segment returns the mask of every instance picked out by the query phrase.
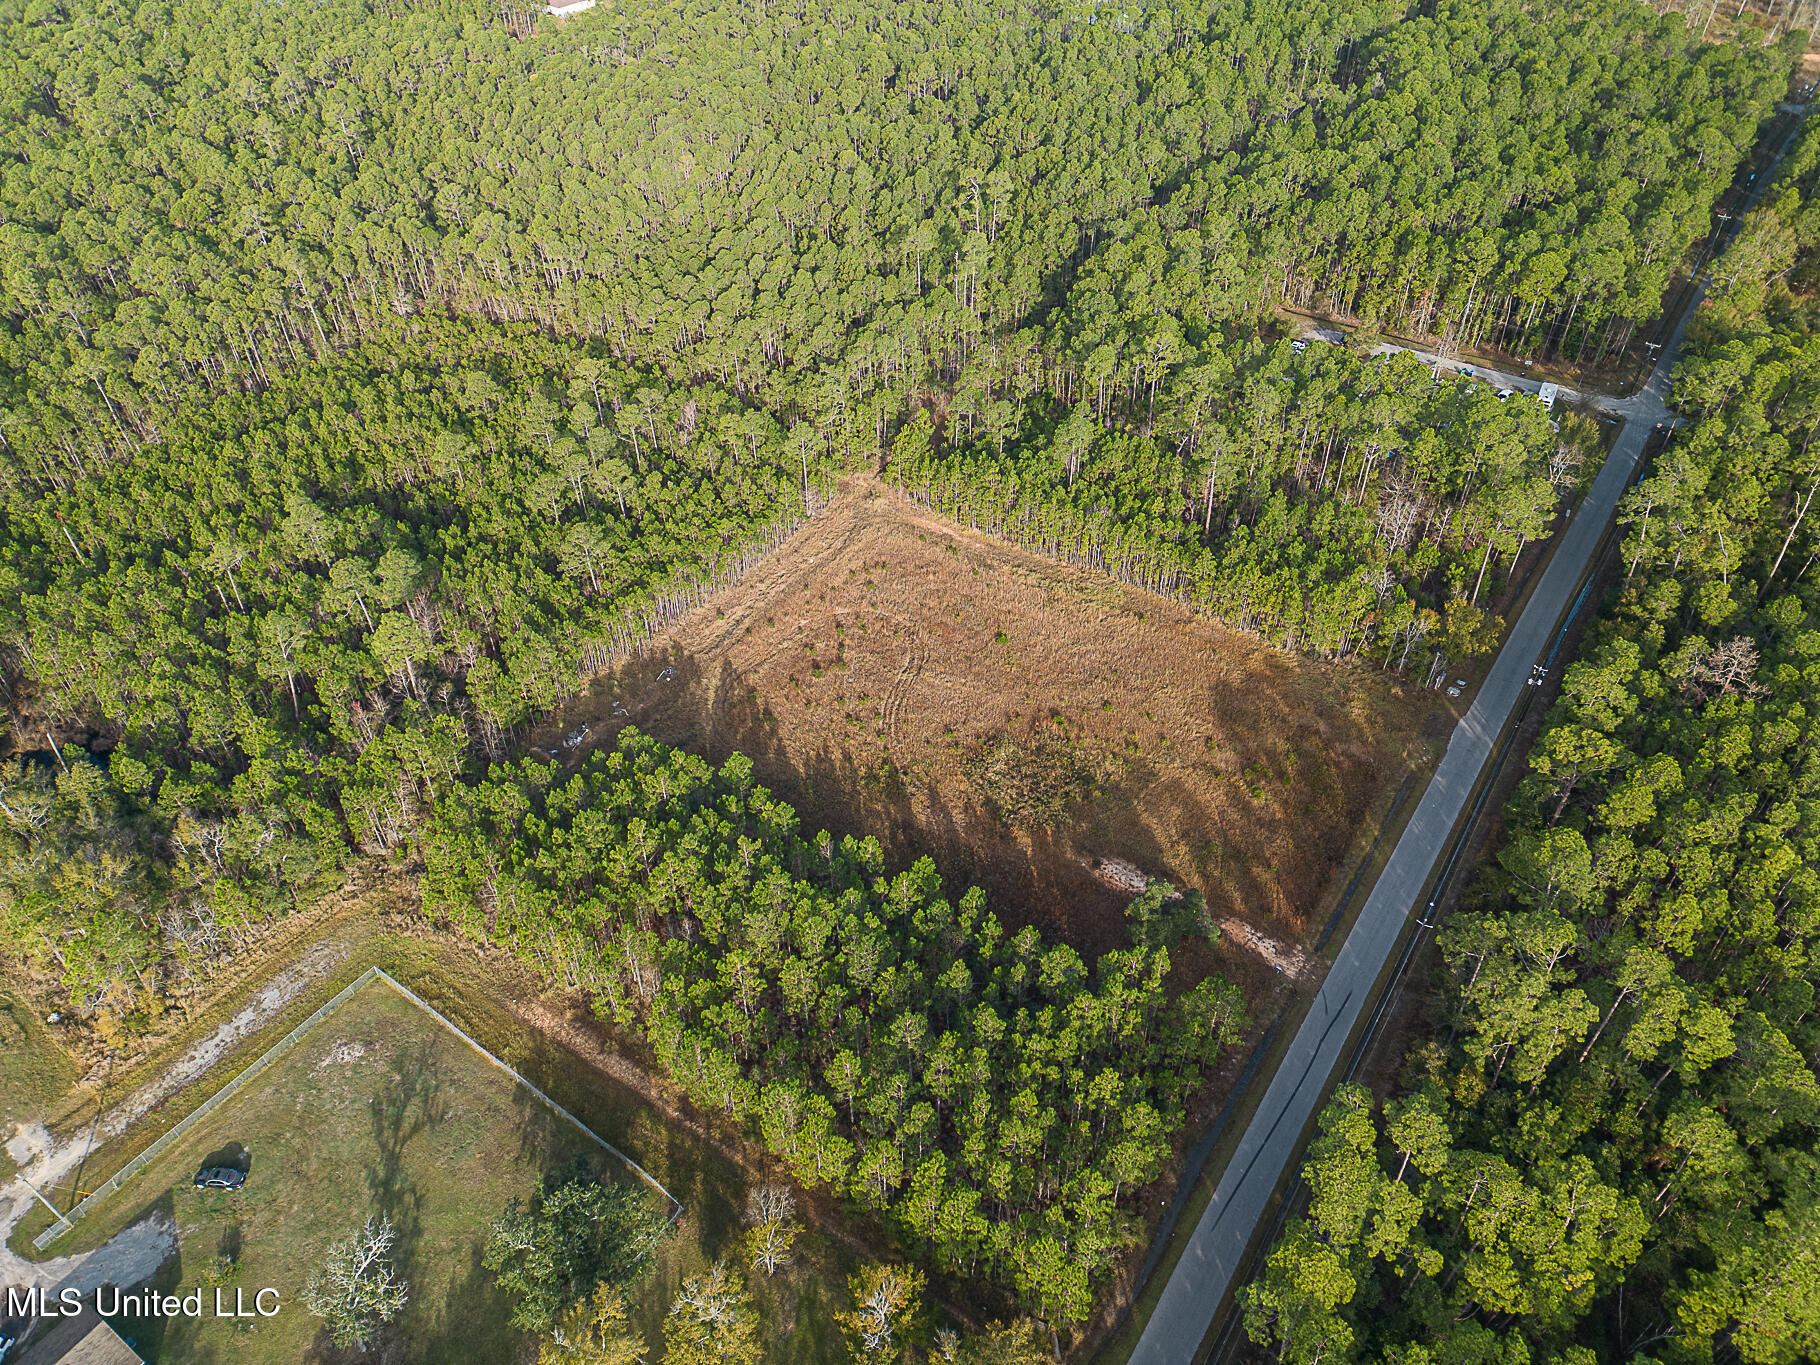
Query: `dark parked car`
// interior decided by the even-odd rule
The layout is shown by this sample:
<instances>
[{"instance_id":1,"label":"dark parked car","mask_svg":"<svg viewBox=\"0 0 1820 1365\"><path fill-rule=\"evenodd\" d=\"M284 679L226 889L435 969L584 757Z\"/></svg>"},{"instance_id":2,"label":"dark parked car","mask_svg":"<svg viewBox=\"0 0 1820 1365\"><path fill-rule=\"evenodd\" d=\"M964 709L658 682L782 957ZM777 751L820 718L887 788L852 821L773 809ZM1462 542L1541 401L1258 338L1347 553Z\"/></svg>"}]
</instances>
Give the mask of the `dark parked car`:
<instances>
[{"instance_id":1,"label":"dark parked car","mask_svg":"<svg viewBox=\"0 0 1820 1365\"><path fill-rule=\"evenodd\" d=\"M231 1167L206 1167L198 1171L194 1179L195 1188L239 1190L246 1180L246 1173Z\"/></svg>"}]
</instances>

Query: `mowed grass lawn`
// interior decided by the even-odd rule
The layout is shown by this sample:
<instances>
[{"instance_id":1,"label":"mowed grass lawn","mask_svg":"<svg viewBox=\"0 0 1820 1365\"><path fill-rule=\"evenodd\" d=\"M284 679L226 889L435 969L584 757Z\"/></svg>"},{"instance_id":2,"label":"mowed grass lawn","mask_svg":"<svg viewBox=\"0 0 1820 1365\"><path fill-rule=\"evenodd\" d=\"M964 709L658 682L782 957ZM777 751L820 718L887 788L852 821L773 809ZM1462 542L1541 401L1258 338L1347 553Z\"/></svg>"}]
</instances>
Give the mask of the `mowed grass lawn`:
<instances>
[{"instance_id":1,"label":"mowed grass lawn","mask_svg":"<svg viewBox=\"0 0 1820 1365\"><path fill-rule=\"evenodd\" d=\"M511 1306L479 1263L489 1225L512 1197L530 1195L543 1174L583 1155L608 1179L636 1179L623 1164L406 999L375 981L331 1015L284 1057L198 1124L53 1250L65 1252L97 1244L119 1228L161 1208L176 1217L181 1245L156 1282L172 1291L196 1287L222 1250L237 1253L240 1269L231 1289L277 1288L284 1307L274 1318L244 1322L217 1319L121 1320L116 1324L151 1361L196 1365L339 1359L303 1303L304 1283L328 1246L374 1214L390 1216L398 1231L395 1265L412 1290L409 1308L388 1335L387 1360L504 1362L535 1357L535 1345L507 1324ZM238 1193L194 1190L195 1170L243 1145L250 1161L249 1179Z\"/></svg>"}]
</instances>

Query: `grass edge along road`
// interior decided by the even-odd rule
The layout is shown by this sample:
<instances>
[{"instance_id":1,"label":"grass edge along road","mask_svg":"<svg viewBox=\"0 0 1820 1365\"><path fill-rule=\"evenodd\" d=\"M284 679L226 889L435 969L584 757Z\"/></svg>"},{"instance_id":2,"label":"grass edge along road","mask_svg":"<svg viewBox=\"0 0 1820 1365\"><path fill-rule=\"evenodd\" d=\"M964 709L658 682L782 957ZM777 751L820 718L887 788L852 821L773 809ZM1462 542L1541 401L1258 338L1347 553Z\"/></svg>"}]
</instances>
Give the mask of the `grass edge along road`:
<instances>
[{"instance_id":1,"label":"grass edge along road","mask_svg":"<svg viewBox=\"0 0 1820 1365\"><path fill-rule=\"evenodd\" d=\"M1129 1365L1178 1365L1195 1359L1228 1297L1261 1220L1292 1164L1358 1023L1376 994L1383 972L1467 805L1534 668L1583 579L1656 422L1667 419L1663 401L1688 323L1704 298L1704 283L1693 291L1641 393L1629 403L1629 418L1594 482L1575 510L1533 596L1511 631L1440 764L1268 1087L1162 1292L1129 1359ZM1746 203L1748 211L1805 121L1798 119Z\"/></svg>"}]
</instances>

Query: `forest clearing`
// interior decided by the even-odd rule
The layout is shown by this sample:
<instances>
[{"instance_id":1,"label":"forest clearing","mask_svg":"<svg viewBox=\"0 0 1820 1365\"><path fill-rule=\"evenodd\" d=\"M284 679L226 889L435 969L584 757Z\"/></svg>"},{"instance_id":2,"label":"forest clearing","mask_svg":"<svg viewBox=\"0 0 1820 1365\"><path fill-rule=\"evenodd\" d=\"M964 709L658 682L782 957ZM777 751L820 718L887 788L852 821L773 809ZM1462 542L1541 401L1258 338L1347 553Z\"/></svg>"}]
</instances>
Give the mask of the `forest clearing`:
<instances>
[{"instance_id":1,"label":"forest clearing","mask_svg":"<svg viewBox=\"0 0 1820 1365\"><path fill-rule=\"evenodd\" d=\"M1124 1321L1170 1365L1205 1354L1208 1304L1277 1365L1418 1360L1783 1365L1820 1356L1820 1042L1813 965L1820 927L1820 542L1820 134L1804 135L1820 1L1277 5L1225 0L1108 12L995 0L823 7L524 5L57 0L0 19L5 264L0 283L0 1021L1 1239L85 1198L99 1217L0 1267L0 1280L192 1283L290 1260L324 1281L307 1338L149 1342L164 1357L781 1365L1119 1365ZM568 1141L478 1081L447 1109L423 1102L412 1028L286 1033L375 966L652 1174L688 1211L672 1232L598 1171L562 1177ZM1399 988L1424 1002L1401 1065L1325 1101L1361 1028ZM245 1199L192 1193L198 1165L238 1142L253 1152ZM192 1126L215 1145L114 1202L122 1163L173 1156ZM391 1175L458 1233L428 1268ZM1265 1208L1305 1156L1308 1200ZM480 1323L442 1316L472 1280ZM220 1235L246 1211L245 1269Z\"/></svg>"},{"instance_id":2,"label":"forest clearing","mask_svg":"<svg viewBox=\"0 0 1820 1365\"><path fill-rule=\"evenodd\" d=\"M1422 724L1444 700L1361 666L1322 664L1200 619L1170 600L964 530L865 476L845 480L830 506L734 586L676 624L645 654L605 674L531 738L552 753L585 730L578 752L608 741L626 723L719 763L736 750L753 757L759 778L798 810L804 830L878 836L893 867L928 853L953 881L979 883L1010 923L1033 922L1091 956L1126 943L1123 909L1132 897L1094 874L1096 861L1122 860L1180 887L1203 890L1214 913L1295 945L1363 814L1409 764L1429 757ZM1080 794L1053 823L992 811L994 779L980 765L1008 740L1036 787L1046 779ZM1230 933L1215 946L1221 972L1256 983L1262 958ZM1190 969L1202 975L1210 964L1196 946Z\"/></svg>"}]
</instances>

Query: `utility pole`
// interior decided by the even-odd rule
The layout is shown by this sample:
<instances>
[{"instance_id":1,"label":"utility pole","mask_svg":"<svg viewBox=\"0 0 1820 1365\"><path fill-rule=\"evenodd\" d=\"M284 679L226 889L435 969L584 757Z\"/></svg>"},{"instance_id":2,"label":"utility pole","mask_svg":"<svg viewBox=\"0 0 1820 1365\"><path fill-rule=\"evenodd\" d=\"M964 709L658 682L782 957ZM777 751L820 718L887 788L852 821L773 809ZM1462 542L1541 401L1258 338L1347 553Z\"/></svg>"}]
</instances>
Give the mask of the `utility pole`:
<instances>
[{"instance_id":1,"label":"utility pole","mask_svg":"<svg viewBox=\"0 0 1820 1365\"><path fill-rule=\"evenodd\" d=\"M56 1219L60 1223L64 1221L64 1216L29 1179L25 1177L23 1173L18 1173L17 1177L38 1200Z\"/></svg>"},{"instance_id":2,"label":"utility pole","mask_svg":"<svg viewBox=\"0 0 1820 1365\"><path fill-rule=\"evenodd\" d=\"M75 1167L75 1181L80 1202L80 1189L82 1173L93 1150L100 1121L105 1110L105 1094L108 1083L111 1079L113 1059L109 1057L108 1068L97 1096L97 1108L82 1158Z\"/></svg>"}]
</instances>

